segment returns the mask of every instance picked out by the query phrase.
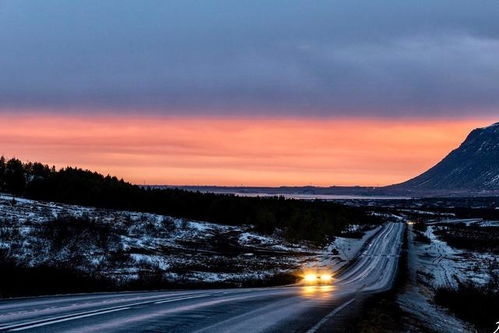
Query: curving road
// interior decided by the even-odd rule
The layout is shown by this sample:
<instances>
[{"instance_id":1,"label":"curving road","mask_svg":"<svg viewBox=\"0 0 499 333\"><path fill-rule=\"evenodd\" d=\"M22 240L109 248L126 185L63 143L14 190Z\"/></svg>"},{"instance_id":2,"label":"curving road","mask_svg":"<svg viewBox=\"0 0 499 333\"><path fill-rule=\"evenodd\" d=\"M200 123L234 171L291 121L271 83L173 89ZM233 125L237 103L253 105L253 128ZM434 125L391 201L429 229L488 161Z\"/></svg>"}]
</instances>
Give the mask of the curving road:
<instances>
[{"instance_id":1,"label":"curving road","mask_svg":"<svg viewBox=\"0 0 499 333\"><path fill-rule=\"evenodd\" d=\"M55 332L303 332L311 333L325 331L330 332L338 316L352 305L359 294L376 292L389 289L392 285L395 275L402 242L402 236L405 225L400 223L385 224L374 237L370 239L360 254L348 267L338 274L332 286L304 286L300 285L266 288L196 290L184 291L104 293L6 300L0 302L0 331Z\"/></svg>"}]
</instances>

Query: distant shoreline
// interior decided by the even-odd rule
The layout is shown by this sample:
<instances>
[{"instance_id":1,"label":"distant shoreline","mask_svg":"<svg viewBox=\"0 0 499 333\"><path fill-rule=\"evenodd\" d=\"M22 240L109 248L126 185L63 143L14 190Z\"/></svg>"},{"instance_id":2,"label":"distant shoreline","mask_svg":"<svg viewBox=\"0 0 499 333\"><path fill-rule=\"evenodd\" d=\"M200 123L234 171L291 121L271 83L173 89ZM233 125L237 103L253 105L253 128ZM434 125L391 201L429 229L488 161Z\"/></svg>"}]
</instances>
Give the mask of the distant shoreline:
<instances>
[{"instance_id":1,"label":"distant shoreline","mask_svg":"<svg viewBox=\"0 0 499 333\"><path fill-rule=\"evenodd\" d=\"M398 199L403 200L417 198L446 197L494 197L499 196L499 190L495 191L449 190L414 190L396 189L390 186L382 187L340 186L322 187L306 186L302 187L296 186L266 187L222 186L208 185L204 186L184 185L139 185L146 188L169 189L175 188L183 190L205 192L223 194L232 194L240 196L260 196L264 197L275 196L282 196L288 198L311 200L315 199L326 200L337 200L346 199L359 200L366 199L375 200Z\"/></svg>"}]
</instances>

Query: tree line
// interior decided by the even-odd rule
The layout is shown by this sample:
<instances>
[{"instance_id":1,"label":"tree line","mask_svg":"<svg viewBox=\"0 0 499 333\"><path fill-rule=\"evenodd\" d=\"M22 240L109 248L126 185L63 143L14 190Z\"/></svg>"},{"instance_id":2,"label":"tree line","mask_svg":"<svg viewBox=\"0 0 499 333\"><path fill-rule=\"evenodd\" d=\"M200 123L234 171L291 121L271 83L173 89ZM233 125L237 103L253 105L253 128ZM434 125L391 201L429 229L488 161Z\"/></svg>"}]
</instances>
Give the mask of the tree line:
<instances>
[{"instance_id":1,"label":"tree line","mask_svg":"<svg viewBox=\"0 0 499 333\"><path fill-rule=\"evenodd\" d=\"M232 225L253 225L256 231L268 234L280 231L286 239L291 241L306 240L319 244L324 244L340 233L350 224L372 224L379 223L378 218L367 214L365 209L350 207L327 201L312 201L289 199L281 197L243 197L227 194L202 193L177 189L162 189L138 186L109 175L105 176L96 172L73 167L69 167L58 169L38 162L32 163L25 163L15 158L7 160L2 156L0 160L0 191L32 199L105 208L137 211L154 213L189 219Z\"/></svg>"}]
</instances>

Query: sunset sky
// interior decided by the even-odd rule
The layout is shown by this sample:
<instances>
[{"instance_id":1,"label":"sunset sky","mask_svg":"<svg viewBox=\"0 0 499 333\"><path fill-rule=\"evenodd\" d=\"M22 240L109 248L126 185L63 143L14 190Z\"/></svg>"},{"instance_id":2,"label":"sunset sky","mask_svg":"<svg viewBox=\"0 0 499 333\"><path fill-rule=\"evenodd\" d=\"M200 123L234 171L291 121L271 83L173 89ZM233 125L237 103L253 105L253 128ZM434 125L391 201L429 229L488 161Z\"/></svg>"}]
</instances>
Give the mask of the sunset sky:
<instances>
[{"instance_id":1,"label":"sunset sky","mask_svg":"<svg viewBox=\"0 0 499 333\"><path fill-rule=\"evenodd\" d=\"M427 0L407 2L396 0L237 1L229 0L107 1L3 0L0 4L0 155L62 166L72 165L112 174L140 184L291 185L384 185L403 181L431 167L461 142L472 129L499 121L499 1Z\"/></svg>"}]
</instances>

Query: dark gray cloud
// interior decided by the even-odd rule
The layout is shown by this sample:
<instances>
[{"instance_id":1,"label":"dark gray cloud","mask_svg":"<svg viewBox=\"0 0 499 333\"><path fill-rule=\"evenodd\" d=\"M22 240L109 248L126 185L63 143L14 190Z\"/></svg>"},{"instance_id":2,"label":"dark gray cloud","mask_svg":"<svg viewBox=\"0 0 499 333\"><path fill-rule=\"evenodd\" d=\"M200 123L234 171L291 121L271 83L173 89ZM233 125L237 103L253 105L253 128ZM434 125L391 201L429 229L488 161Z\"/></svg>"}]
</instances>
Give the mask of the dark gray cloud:
<instances>
[{"instance_id":1,"label":"dark gray cloud","mask_svg":"<svg viewBox=\"0 0 499 333\"><path fill-rule=\"evenodd\" d=\"M163 113L195 113L260 114L389 116L496 115L499 105L499 0L426 0L406 2L398 0L260 1L207 0L127 1L4 0L0 2L0 109L22 108L97 109L115 108L127 113L145 107Z\"/></svg>"}]
</instances>

